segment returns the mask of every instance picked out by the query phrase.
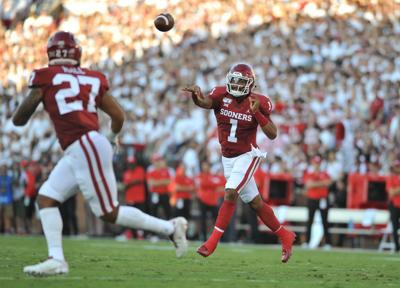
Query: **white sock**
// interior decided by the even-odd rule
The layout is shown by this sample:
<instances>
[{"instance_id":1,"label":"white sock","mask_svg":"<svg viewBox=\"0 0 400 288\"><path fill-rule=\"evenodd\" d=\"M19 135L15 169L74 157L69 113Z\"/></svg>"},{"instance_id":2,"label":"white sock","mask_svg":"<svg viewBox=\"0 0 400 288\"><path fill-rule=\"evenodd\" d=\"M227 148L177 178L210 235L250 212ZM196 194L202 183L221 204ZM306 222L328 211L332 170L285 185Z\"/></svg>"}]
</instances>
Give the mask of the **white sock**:
<instances>
[{"instance_id":1,"label":"white sock","mask_svg":"<svg viewBox=\"0 0 400 288\"><path fill-rule=\"evenodd\" d=\"M40 210L40 216L43 229L47 243L48 247L48 256L58 260L65 261L62 245L62 232L63 224L60 212L57 207L52 207L50 208L45 208Z\"/></svg>"},{"instance_id":2,"label":"white sock","mask_svg":"<svg viewBox=\"0 0 400 288\"><path fill-rule=\"evenodd\" d=\"M119 209L118 215L116 220L116 224L136 229L142 229L146 230L167 236L172 234L174 231L174 227L172 223L168 221L157 218L149 215L136 208L127 206L120 206Z\"/></svg>"}]
</instances>

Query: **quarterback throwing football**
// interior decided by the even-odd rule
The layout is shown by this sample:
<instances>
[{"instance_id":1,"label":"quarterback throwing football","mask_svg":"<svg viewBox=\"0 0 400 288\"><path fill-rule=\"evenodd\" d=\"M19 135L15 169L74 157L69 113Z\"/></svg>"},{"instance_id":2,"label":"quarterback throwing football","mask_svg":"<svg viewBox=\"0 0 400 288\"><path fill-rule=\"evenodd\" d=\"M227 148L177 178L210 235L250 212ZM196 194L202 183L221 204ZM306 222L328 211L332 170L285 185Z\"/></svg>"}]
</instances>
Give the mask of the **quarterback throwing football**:
<instances>
[{"instance_id":1,"label":"quarterback throwing football","mask_svg":"<svg viewBox=\"0 0 400 288\"><path fill-rule=\"evenodd\" d=\"M186 236L187 222L185 218L180 217L167 221L150 216L133 207L119 205L117 201L117 186L112 164L112 146L109 139L99 133L99 123L97 113L97 108L102 110L111 117L112 142L121 129L125 118L123 110L109 92L108 82L105 76L99 72L80 67L81 49L72 33L60 31L54 34L48 41L47 50L49 61L49 66L32 72L29 83L30 90L28 95L17 109L13 116L13 123L18 126L25 125L41 102L53 122L61 147L65 151L63 156L39 191L38 203L40 208L40 216L44 233L47 241L49 258L45 261L35 265L25 267L24 272L35 275L50 275L67 273L69 269L64 257L62 246L62 220L58 206L80 189L94 214L105 221L137 229L143 229L169 236L174 241L177 257L181 257L186 252L187 246Z\"/></svg>"},{"instance_id":2,"label":"quarterback throwing football","mask_svg":"<svg viewBox=\"0 0 400 288\"><path fill-rule=\"evenodd\" d=\"M252 68L246 64L237 64L232 67L227 75L226 86L219 86L214 88L206 98L197 85L182 89L191 93L193 101L197 106L207 109L213 109L217 120L219 141L222 149L222 160L226 181L224 201L219 210L214 229L210 237L197 251L201 255L206 257L212 254L216 248L220 239L229 223L236 206L236 201L239 196L244 202L249 204L254 209L261 220L280 238L282 245L282 262L286 263L290 258L293 243L296 235L281 225L275 216L272 208L265 203L259 194L253 175L260 163L261 159L266 157L266 153L262 153L257 147L256 138L258 124L269 139L277 138L277 128L271 120L270 115L272 108L272 104L268 97L252 92L255 85L255 75Z\"/></svg>"}]
</instances>

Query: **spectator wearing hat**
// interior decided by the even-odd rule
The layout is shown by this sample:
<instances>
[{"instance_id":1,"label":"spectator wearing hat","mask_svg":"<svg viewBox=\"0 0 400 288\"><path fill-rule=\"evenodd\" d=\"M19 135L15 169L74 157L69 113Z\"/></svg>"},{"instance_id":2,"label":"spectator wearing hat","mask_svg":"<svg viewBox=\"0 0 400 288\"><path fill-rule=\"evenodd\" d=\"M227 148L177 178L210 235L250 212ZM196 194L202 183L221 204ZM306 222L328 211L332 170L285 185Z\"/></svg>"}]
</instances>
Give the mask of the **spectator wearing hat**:
<instances>
[{"instance_id":1,"label":"spectator wearing hat","mask_svg":"<svg viewBox=\"0 0 400 288\"><path fill-rule=\"evenodd\" d=\"M395 244L395 250L397 253L400 249L399 244L398 230L399 228L400 208L400 160L396 160L392 165L392 171L391 175L387 179L386 186L389 196L390 201L389 208L392 226L393 240Z\"/></svg>"},{"instance_id":2,"label":"spectator wearing hat","mask_svg":"<svg viewBox=\"0 0 400 288\"><path fill-rule=\"evenodd\" d=\"M155 154L152 158L153 165L149 167L147 174L147 182L149 187L151 202L151 214L156 217L163 218L159 216L159 208L163 208L164 218L167 219L171 219L170 192L170 186L173 173L167 166L166 162L161 155Z\"/></svg>"},{"instance_id":3,"label":"spectator wearing hat","mask_svg":"<svg viewBox=\"0 0 400 288\"><path fill-rule=\"evenodd\" d=\"M175 209L174 215L175 217L182 216L189 220L190 218L190 213L192 198L195 193L195 186L194 179L188 176L186 172L185 166L182 162L176 169L176 174L174 182Z\"/></svg>"},{"instance_id":4,"label":"spectator wearing hat","mask_svg":"<svg viewBox=\"0 0 400 288\"><path fill-rule=\"evenodd\" d=\"M312 159L312 164L311 171L307 171L304 176L304 181L306 192L308 211L308 219L307 226L306 239L307 243L310 243L311 232L311 228L316 210L319 209L320 211L323 225L325 240L325 244L327 248L331 246L331 241L328 229L328 211L329 207L328 198L329 187L331 184L331 179L327 172L321 170L321 164L322 160L320 156L314 156Z\"/></svg>"},{"instance_id":5,"label":"spectator wearing hat","mask_svg":"<svg viewBox=\"0 0 400 288\"><path fill-rule=\"evenodd\" d=\"M125 202L128 206L132 206L144 211L146 207L146 189L145 185L146 179L146 174L145 169L141 166L137 165L136 157L130 156L127 160L127 168L123 174L123 181L125 192ZM129 229L124 232L122 236L124 240L128 240L132 238L134 232L137 239L142 239L144 234L142 230L137 231Z\"/></svg>"}]
</instances>

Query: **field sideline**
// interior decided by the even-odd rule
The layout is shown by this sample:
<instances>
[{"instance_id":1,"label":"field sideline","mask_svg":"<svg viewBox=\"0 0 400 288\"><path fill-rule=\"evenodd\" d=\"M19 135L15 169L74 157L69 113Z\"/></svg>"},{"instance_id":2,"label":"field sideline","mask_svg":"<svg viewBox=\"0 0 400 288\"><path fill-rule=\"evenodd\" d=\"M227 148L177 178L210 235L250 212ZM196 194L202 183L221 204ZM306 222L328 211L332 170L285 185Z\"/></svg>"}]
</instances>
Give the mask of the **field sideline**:
<instances>
[{"instance_id":1,"label":"field sideline","mask_svg":"<svg viewBox=\"0 0 400 288\"><path fill-rule=\"evenodd\" d=\"M310 251L297 248L291 262L285 265L280 263L280 248L273 246L251 245L221 245L215 255L207 259L202 258L195 253L198 243L193 243L187 256L183 259L176 259L171 244L164 242L154 244L146 241L132 241L125 243L119 243L112 240L76 240L68 239L64 240L65 253L70 265L70 274L66 276L43 278L26 277L22 272L22 267L44 259L46 255L45 241L43 237L22 237L0 236L0 286L4 288L13 287L67 287L71 288L84 287L108 288L125 287L232 287L290 287L294 288L303 287L364 287L400 287L400 256L386 253L338 251Z\"/></svg>"}]
</instances>

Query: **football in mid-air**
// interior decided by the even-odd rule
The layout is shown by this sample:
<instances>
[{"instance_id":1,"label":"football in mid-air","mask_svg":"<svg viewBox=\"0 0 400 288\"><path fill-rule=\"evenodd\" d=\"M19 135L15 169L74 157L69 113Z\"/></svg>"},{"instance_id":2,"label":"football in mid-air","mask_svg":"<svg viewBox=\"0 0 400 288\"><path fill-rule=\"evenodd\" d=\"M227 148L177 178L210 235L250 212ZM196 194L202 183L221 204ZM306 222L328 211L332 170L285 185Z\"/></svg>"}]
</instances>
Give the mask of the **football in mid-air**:
<instances>
[{"instance_id":1,"label":"football in mid-air","mask_svg":"<svg viewBox=\"0 0 400 288\"><path fill-rule=\"evenodd\" d=\"M171 14L167 13L161 13L155 18L154 23L155 26L159 31L166 32L170 30L174 27L174 19Z\"/></svg>"}]
</instances>

